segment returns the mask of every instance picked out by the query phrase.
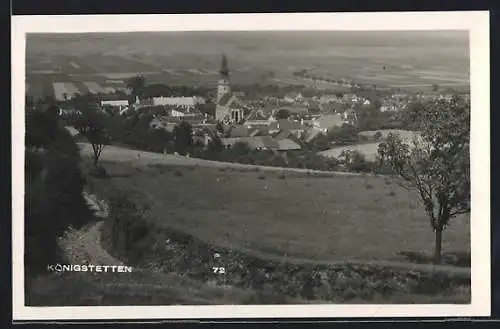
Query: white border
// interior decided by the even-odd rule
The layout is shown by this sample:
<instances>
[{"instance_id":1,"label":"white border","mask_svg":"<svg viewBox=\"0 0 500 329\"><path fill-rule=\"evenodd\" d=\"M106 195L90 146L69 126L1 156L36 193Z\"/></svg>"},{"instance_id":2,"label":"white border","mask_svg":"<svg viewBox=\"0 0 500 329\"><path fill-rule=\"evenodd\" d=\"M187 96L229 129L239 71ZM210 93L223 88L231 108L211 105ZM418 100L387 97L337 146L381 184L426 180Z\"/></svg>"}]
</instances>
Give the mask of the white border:
<instances>
[{"instance_id":1,"label":"white border","mask_svg":"<svg viewBox=\"0 0 500 329\"><path fill-rule=\"evenodd\" d=\"M229 318L318 317L375 317L490 316L490 243L489 110L489 12L485 11L470 12L408 12L386 13L252 14L161 15L37 16L14 16L12 20L12 110L13 246L13 320L93 319ZM269 306L157 306L83 307L24 307L24 277L23 273L24 229L24 104L25 74L25 33L34 32L53 33L150 31L283 30L452 30L470 30L470 38L472 122L471 127L472 210L471 233L472 257L471 279L472 283L472 303L468 305L291 305Z\"/></svg>"}]
</instances>

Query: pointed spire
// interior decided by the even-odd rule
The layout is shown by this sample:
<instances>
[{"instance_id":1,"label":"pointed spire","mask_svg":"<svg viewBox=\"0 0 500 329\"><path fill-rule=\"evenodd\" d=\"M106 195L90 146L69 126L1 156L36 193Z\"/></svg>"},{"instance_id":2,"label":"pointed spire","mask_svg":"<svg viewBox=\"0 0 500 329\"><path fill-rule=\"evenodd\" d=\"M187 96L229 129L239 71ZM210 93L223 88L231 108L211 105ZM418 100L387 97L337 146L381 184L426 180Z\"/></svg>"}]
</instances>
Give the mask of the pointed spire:
<instances>
[{"instance_id":1,"label":"pointed spire","mask_svg":"<svg viewBox=\"0 0 500 329\"><path fill-rule=\"evenodd\" d=\"M221 60L221 67L220 71L219 71L222 76L227 77L229 76L229 72L226 55L223 52Z\"/></svg>"}]
</instances>

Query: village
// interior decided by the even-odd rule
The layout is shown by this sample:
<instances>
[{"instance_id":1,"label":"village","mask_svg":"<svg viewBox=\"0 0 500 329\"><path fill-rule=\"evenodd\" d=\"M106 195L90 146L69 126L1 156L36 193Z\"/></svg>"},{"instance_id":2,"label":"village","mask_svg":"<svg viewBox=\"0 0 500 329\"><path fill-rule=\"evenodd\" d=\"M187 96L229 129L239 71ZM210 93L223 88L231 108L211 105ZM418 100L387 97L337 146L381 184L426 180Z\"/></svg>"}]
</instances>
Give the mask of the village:
<instances>
[{"instance_id":1,"label":"village","mask_svg":"<svg viewBox=\"0 0 500 329\"><path fill-rule=\"evenodd\" d=\"M349 92L330 91L322 89L306 96L299 91L291 91L280 95L263 92L261 95L249 97L242 91L232 91L228 59L222 54L216 91L208 96L201 93L197 95L180 95L172 96L165 92L157 92L155 96L146 97L139 95L129 88L126 93L114 94L100 94L95 99L100 102L95 106L103 113L124 116L139 112L153 113L149 126L154 130L162 129L170 133L182 122L188 123L192 128L193 142L207 148L216 135L226 150L238 143L245 143L250 150L269 151L282 154L306 148L322 156L330 156L329 150L347 144L327 137L333 130L340 130L349 127L357 133L369 131L358 135L348 143L354 145L375 142L380 138L377 130L401 130L408 129L401 122L401 113L414 103L436 98L443 99L451 99L452 93L435 93L431 94L387 91L376 93L345 81L351 87ZM78 112L72 104L72 97L59 105L59 112L62 117L70 116ZM310 84L309 89L315 86ZM338 157L338 153L332 152Z\"/></svg>"}]
</instances>

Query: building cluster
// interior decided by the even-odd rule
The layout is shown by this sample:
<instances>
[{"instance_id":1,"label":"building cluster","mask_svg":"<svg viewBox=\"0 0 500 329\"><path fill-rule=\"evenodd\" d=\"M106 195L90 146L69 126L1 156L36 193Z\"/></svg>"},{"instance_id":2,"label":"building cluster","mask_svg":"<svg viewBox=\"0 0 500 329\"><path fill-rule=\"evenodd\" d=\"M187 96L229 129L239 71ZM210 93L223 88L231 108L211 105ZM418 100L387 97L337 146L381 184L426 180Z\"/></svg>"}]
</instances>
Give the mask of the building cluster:
<instances>
[{"instance_id":1,"label":"building cluster","mask_svg":"<svg viewBox=\"0 0 500 329\"><path fill-rule=\"evenodd\" d=\"M170 97L164 96L141 99L137 97L132 103L128 99L104 100L99 104L102 109L112 109L122 115L140 109L151 109L155 115L150 127L172 131L180 121L188 121L192 126L196 137L206 145L216 133L216 123L222 123L226 131L221 138L223 145L228 148L238 142L245 142L253 149L284 150L293 150L300 149L299 140L309 141L321 133L326 133L333 128L340 127L345 124L357 125L357 111L364 106L372 106L372 100L353 92L337 93L325 93L320 96L306 97L299 92L291 92L283 96L264 95L258 99L247 100L243 92L232 92L227 58L223 54L220 68L215 100L208 100L198 96L186 97ZM406 107L410 102L422 97L422 95L414 96L403 94L394 94L377 100L381 112L396 112ZM441 95L438 97L452 97Z\"/></svg>"}]
</instances>

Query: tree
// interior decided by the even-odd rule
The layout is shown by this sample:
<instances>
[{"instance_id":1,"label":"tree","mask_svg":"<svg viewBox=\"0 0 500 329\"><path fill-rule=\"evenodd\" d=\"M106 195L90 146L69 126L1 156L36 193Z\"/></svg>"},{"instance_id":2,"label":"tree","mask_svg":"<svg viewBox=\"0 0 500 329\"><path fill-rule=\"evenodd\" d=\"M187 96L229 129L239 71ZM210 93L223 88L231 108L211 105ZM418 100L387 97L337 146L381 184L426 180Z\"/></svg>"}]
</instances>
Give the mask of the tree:
<instances>
[{"instance_id":1,"label":"tree","mask_svg":"<svg viewBox=\"0 0 500 329\"><path fill-rule=\"evenodd\" d=\"M378 153L382 164L386 164L399 179L400 185L406 188L417 192L424 207L432 228L435 233L435 242L434 261L440 264L442 249L442 232L449 224L451 219L461 214L466 214L470 212L470 158L469 151L470 129L470 103L455 97L449 102L441 100L428 105L420 116L421 140L416 139L410 144L404 143L399 136L389 135L386 142L379 145Z\"/></svg>"},{"instance_id":2,"label":"tree","mask_svg":"<svg viewBox=\"0 0 500 329\"><path fill-rule=\"evenodd\" d=\"M221 139L218 135L214 135L208 145L207 151L210 153L218 153L224 150L224 146Z\"/></svg>"},{"instance_id":3,"label":"tree","mask_svg":"<svg viewBox=\"0 0 500 329\"><path fill-rule=\"evenodd\" d=\"M216 125L216 131L219 136L224 136L225 132L224 124L220 121L218 121Z\"/></svg>"},{"instance_id":4,"label":"tree","mask_svg":"<svg viewBox=\"0 0 500 329\"><path fill-rule=\"evenodd\" d=\"M183 120L180 124L175 127L173 132L174 138L174 150L180 154L185 155L189 149L193 144L192 132L192 128L190 124L184 121Z\"/></svg>"},{"instance_id":5,"label":"tree","mask_svg":"<svg viewBox=\"0 0 500 329\"><path fill-rule=\"evenodd\" d=\"M348 124L345 124L341 126L343 127L338 127L331 129L328 133L328 138L330 141L334 141L339 144L348 144L356 142L358 139L358 131L356 127L352 125Z\"/></svg>"},{"instance_id":6,"label":"tree","mask_svg":"<svg viewBox=\"0 0 500 329\"><path fill-rule=\"evenodd\" d=\"M290 112L287 110L285 109L281 109L276 112L276 119L288 119L290 115Z\"/></svg>"},{"instance_id":7,"label":"tree","mask_svg":"<svg viewBox=\"0 0 500 329\"><path fill-rule=\"evenodd\" d=\"M437 92L439 89L439 85L437 84L432 84L432 90L433 92Z\"/></svg>"},{"instance_id":8,"label":"tree","mask_svg":"<svg viewBox=\"0 0 500 329\"><path fill-rule=\"evenodd\" d=\"M132 94L134 97L142 97L144 93L145 89L146 81L144 77L140 75L129 78L125 83L127 87L128 88L132 90Z\"/></svg>"},{"instance_id":9,"label":"tree","mask_svg":"<svg viewBox=\"0 0 500 329\"><path fill-rule=\"evenodd\" d=\"M98 160L105 146L110 143L110 139L105 126L105 116L93 108L88 108L82 111L83 115L79 117L76 123L76 128L80 133L83 136L88 140L92 147L93 151L93 163L96 168L97 166Z\"/></svg>"}]
</instances>

